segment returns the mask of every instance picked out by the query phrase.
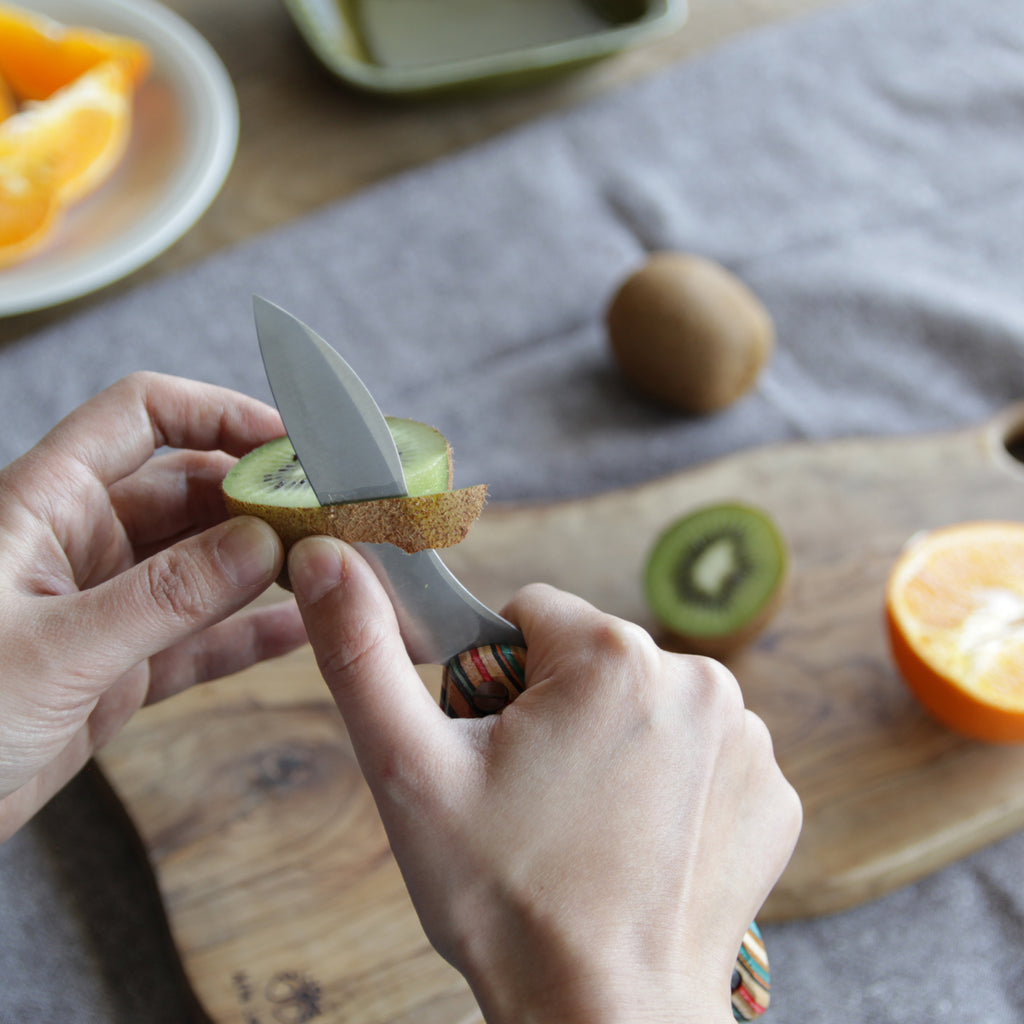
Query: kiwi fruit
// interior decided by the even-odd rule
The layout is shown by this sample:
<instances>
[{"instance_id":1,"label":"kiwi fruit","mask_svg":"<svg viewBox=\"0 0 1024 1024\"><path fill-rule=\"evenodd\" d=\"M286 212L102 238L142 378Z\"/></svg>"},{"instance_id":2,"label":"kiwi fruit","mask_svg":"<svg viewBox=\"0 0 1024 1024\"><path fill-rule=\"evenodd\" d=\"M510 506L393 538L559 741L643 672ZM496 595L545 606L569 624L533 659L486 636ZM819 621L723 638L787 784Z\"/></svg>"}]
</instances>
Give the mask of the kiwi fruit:
<instances>
[{"instance_id":1,"label":"kiwi fruit","mask_svg":"<svg viewBox=\"0 0 1024 1024\"><path fill-rule=\"evenodd\" d=\"M721 658L751 642L765 627L777 609L783 593L788 564L788 549L772 518L762 510L738 502L713 504L698 508L671 523L657 539L647 558L643 583L649 608L680 650Z\"/></svg>"},{"instance_id":2,"label":"kiwi fruit","mask_svg":"<svg viewBox=\"0 0 1024 1024\"><path fill-rule=\"evenodd\" d=\"M712 260L681 252L665 251L655 253L622 283L606 311L607 336L613 356L624 378L639 392L672 409L689 414L708 414L733 404L753 387L775 347L775 328L767 309L750 288L730 271Z\"/></svg>"},{"instance_id":3,"label":"kiwi fruit","mask_svg":"<svg viewBox=\"0 0 1024 1024\"><path fill-rule=\"evenodd\" d=\"M452 477L451 449L443 435L434 428L411 420L390 417L386 418L399 451L408 492L407 496L320 506L287 436L268 442L241 458L225 477L221 489L230 515L254 515L270 523L281 538L287 550L297 539L314 534L327 534L351 542L390 542L409 552L459 544L483 509L487 490L485 484L451 491Z\"/></svg>"}]
</instances>

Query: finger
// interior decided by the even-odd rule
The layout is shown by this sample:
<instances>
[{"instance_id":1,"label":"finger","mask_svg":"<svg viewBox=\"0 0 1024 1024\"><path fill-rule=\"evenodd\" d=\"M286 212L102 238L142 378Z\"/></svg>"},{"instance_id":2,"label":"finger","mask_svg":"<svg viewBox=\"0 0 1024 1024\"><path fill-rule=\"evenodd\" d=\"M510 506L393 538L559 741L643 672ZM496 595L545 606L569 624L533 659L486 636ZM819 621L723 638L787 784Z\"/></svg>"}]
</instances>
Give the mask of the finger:
<instances>
[{"instance_id":1,"label":"finger","mask_svg":"<svg viewBox=\"0 0 1024 1024\"><path fill-rule=\"evenodd\" d=\"M519 590L502 612L521 629L527 646L527 689L535 689L552 678L558 678L560 687L581 687L588 700L594 696L594 687L599 683L606 689L614 685L624 690L637 685L637 678L655 670L655 663L661 656L652 638L640 626L602 611L582 598L544 584L531 584ZM598 669L613 660L618 667L616 672L586 674L579 671L579 664L587 663Z\"/></svg>"},{"instance_id":2,"label":"finger","mask_svg":"<svg viewBox=\"0 0 1024 1024\"><path fill-rule=\"evenodd\" d=\"M166 455L154 457L133 473L110 487L110 499L131 543L138 548L158 544L224 520L226 514L220 484L236 459L221 452L177 451Z\"/></svg>"},{"instance_id":3,"label":"finger","mask_svg":"<svg viewBox=\"0 0 1024 1024\"><path fill-rule=\"evenodd\" d=\"M146 703L155 703L195 685L239 672L257 663L286 654L307 642L305 627L295 602L287 600L269 606L242 612L156 655L150 662L151 677Z\"/></svg>"},{"instance_id":4,"label":"finger","mask_svg":"<svg viewBox=\"0 0 1024 1024\"><path fill-rule=\"evenodd\" d=\"M502 610L502 614L520 628L524 635L528 648L550 636L560 636L568 631L579 632L609 617L584 599L546 584L534 583L521 588Z\"/></svg>"},{"instance_id":5,"label":"finger","mask_svg":"<svg viewBox=\"0 0 1024 1024\"><path fill-rule=\"evenodd\" d=\"M275 579L283 561L282 544L274 531L264 521L240 516L172 546L104 582L66 600L74 600L74 628L82 648L73 653L81 675L101 681L123 674L132 666L227 618L251 601ZM68 614L63 605L59 613Z\"/></svg>"},{"instance_id":6,"label":"finger","mask_svg":"<svg viewBox=\"0 0 1024 1024\"><path fill-rule=\"evenodd\" d=\"M106 486L132 473L160 447L221 450L237 456L284 432L278 412L264 403L225 388L153 373L136 373L124 378L73 411L40 442L40 453L56 455L61 462L79 463Z\"/></svg>"},{"instance_id":7,"label":"finger","mask_svg":"<svg viewBox=\"0 0 1024 1024\"><path fill-rule=\"evenodd\" d=\"M374 776L398 753L404 750L422 750L445 715L431 698L406 653L392 605L368 564L350 546L326 537L311 537L298 542L291 550L288 563L289 577L322 673L347 724L360 762Z\"/></svg>"}]
</instances>

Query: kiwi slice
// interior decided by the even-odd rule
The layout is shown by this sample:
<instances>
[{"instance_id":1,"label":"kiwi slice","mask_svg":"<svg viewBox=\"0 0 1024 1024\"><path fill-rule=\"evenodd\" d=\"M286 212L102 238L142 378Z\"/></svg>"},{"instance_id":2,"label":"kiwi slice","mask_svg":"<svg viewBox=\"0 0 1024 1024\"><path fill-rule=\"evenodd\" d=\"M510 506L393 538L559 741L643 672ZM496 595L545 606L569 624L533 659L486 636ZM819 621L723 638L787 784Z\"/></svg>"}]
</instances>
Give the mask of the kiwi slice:
<instances>
[{"instance_id":1,"label":"kiwi slice","mask_svg":"<svg viewBox=\"0 0 1024 1024\"><path fill-rule=\"evenodd\" d=\"M780 603L787 571L788 557L786 545L771 517L763 511L741 503L720 503L699 508L672 523L658 538L647 559L644 582L647 601L656 619L674 637L682 650L720 658L753 640L767 624Z\"/></svg>"},{"instance_id":2,"label":"kiwi slice","mask_svg":"<svg viewBox=\"0 0 1024 1024\"><path fill-rule=\"evenodd\" d=\"M254 515L269 522L281 537L286 549L302 537L314 534L333 535L350 542L390 542L408 551L451 546L461 541L482 510L486 497L486 485L451 490L452 476L451 449L443 435L434 428L411 420L390 417L386 418L399 450L408 496L320 506L287 436L267 443L241 458L226 476L221 487L227 508L231 515Z\"/></svg>"}]
</instances>

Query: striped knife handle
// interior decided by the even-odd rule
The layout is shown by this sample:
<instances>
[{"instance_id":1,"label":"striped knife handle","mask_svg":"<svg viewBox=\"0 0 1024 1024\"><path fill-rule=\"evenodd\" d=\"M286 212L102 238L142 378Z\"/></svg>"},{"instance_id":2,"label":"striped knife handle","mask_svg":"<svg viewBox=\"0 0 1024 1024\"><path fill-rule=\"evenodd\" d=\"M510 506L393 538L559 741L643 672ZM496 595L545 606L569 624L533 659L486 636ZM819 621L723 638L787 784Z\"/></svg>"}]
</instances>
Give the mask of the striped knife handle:
<instances>
[{"instance_id":1,"label":"striped knife handle","mask_svg":"<svg viewBox=\"0 0 1024 1024\"><path fill-rule=\"evenodd\" d=\"M499 712L525 690L525 648L501 644L493 644L471 649L453 657L444 668L440 698L441 708L452 718L482 717ZM768 1007L770 996L770 970L764 944L758 927L755 921L746 932L736 961L732 979L732 1006L734 1019L741 1022L753 1020L761 1016Z\"/></svg>"}]
</instances>

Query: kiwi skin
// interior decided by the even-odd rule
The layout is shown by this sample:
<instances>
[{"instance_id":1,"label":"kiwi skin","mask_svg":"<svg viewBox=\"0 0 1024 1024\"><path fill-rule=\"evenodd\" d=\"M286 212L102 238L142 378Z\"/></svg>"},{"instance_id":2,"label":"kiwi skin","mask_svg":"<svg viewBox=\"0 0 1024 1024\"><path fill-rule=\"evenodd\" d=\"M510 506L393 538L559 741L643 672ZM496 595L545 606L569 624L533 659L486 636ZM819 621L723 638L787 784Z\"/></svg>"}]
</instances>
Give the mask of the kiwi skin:
<instances>
[{"instance_id":1,"label":"kiwi skin","mask_svg":"<svg viewBox=\"0 0 1024 1024\"><path fill-rule=\"evenodd\" d=\"M788 591L789 573L789 554L784 541L771 517L762 510L740 502L723 502L696 509L674 520L662 531L647 558L644 582L648 605L662 629L662 645L676 652L709 656L718 659L726 659L749 645L761 634L778 611ZM697 627L681 601L678 607L668 609L656 595L657 578L676 571L682 551L677 550L674 536L687 529L687 525L702 518L713 524L718 517L725 525L737 517L756 523L762 542L769 545L765 560L769 572L774 561L774 574L763 581L764 594L751 615L735 625L711 629L706 622Z\"/></svg>"},{"instance_id":2,"label":"kiwi skin","mask_svg":"<svg viewBox=\"0 0 1024 1024\"><path fill-rule=\"evenodd\" d=\"M764 631L776 614L785 597L786 584L784 580L758 614L743 627L730 633L717 636L701 636L667 628L663 636L663 646L677 653L700 655L724 661L751 645Z\"/></svg>"},{"instance_id":3,"label":"kiwi skin","mask_svg":"<svg viewBox=\"0 0 1024 1024\"><path fill-rule=\"evenodd\" d=\"M720 264L706 258L680 252L658 251L622 283L605 313L608 340L617 365L628 382L641 393L673 409L690 414L707 414L730 406L753 387L775 347L775 329L767 309L746 284Z\"/></svg>"},{"instance_id":4,"label":"kiwi skin","mask_svg":"<svg viewBox=\"0 0 1024 1024\"><path fill-rule=\"evenodd\" d=\"M325 506L285 507L246 501L222 492L229 515L252 515L267 521L280 536L287 551L297 540L310 535L328 535L350 542L392 543L410 553L426 549L453 546L465 538L472 524L480 515L486 502L487 486L481 485L430 494L380 499Z\"/></svg>"}]
</instances>

